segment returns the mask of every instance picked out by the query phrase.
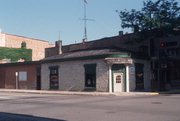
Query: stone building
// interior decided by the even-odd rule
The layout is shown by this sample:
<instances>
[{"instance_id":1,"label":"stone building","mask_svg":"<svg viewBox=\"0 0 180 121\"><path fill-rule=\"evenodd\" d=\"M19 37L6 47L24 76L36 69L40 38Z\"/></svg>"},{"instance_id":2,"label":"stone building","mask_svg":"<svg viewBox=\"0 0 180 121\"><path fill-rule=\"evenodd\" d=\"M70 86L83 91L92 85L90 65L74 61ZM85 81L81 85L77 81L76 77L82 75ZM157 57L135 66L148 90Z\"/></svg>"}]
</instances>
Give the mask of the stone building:
<instances>
[{"instance_id":1,"label":"stone building","mask_svg":"<svg viewBox=\"0 0 180 121\"><path fill-rule=\"evenodd\" d=\"M0 47L16 48L21 48L21 43L24 42L26 43L26 47L29 49L32 49L32 61L36 61L44 58L45 56L45 48L53 47L54 45L55 44L51 44L47 41L36 39L20 36L16 35L8 34L1 32L0 33Z\"/></svg>"},{"instance_id":2,"label":"stone building","mask_svg":"<svg viewBox=\"0 0 180 121\"><path fill-rule=\"evenodd\" d=\"M101 49L99 50L86 50L66 53L47 58L42 60L41 71L42 84L41 88L45 90L49 89L66 90L72 90L77 91L90 90L108 92L126 92L138 90L150 90L150 65L148 60L141 59L132 57L131 53L120 51L116 49ZM137 82L137 78L136 75L138 75L138 80L142 80L139 82ZM134 70L138 69L138 71Z\"/></svg>"},{"instance_id":3,"label":"stone building","mask_svg":"<svg viewBox=\"0 0 180 121\"><path fill-rule=\"evenodd\" d=\"M46 48L46 58L42 60L41 71L41 88L45 90L49 89L64 90L71 90L78 91L89 90L107 92L125 92L141 90L147 91L151 89L151 73L150 62L147 58L148 54L148 42L146 41L136 42L132 39L137 39L136 35L132 34L125 35L121 35L87 42L74 44L63 46L61 41L56 41L56 47Z\"/></svg>"}]
</instances>

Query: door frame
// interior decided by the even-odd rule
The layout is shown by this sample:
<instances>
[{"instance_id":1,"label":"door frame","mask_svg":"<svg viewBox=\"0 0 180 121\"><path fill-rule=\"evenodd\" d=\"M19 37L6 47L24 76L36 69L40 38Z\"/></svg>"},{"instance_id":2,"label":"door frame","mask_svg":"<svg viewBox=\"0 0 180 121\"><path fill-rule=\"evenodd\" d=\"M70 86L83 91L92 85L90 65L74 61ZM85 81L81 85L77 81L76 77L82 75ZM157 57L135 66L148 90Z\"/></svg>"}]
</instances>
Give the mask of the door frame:
<instances>
[{"instance_id":1,"label":"door frame","mask_svg":"<svg viewBox=\"0 0 180 121\"><path fill-rule=\"evenodd\" d=\"M113 64L111 68L112 72L111 74L112 76L111 75L112 79L112 92L116 91L114 89L114 73L123 73L124 77L123 75L124 78L122 79L124 80L123 85L123 91L121 92L126 92L126 66L123 64ZM113 69L113 66L117 66L117 69ZM118 68L118 66L119 66L119 67Z\"/></svg>"},{"instance_id":2,"label":"door frame","mask_svg":"<svg viewBox=\"0 0 180 121\"><path fill-rule=\"evenodd\" d=\"M114 92L123 92L124 90L124 81L125 83L124 78L124 73L122 72L114 72L113 75L113 80ZM120 79L118 83L115 81L118 81L114 78L118 78L116 77L120 75L121 77L121 81ZM117 90L115 89L118 88Z\"/></svg>"}]
</instances>

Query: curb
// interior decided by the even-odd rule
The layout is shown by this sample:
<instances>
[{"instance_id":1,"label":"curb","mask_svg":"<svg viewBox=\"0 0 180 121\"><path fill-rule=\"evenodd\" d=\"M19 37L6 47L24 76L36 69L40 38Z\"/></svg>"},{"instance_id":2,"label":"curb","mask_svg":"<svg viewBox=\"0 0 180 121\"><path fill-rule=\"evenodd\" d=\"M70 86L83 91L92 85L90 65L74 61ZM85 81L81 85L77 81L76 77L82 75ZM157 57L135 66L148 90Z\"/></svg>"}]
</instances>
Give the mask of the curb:
<instances>
[{"instance_id":1,"label":"curb","mask_svg":"<svg viewBox=\"0 0 180 121\"><path fill-rule=\"evenodd\" d=\"M161 93L156 92L154 93L150 93L150 95L159 95Z\"/></svg>"},{"instance_id":2,"label":"curb","mask_svg":"<svg viewBox=\"0 0 180 121\"><path fill-rule=\"evenodd\" d=\"M67 95L80 95L95 96L129 96L144 95L158 95L161 93L143 92L125 92L115 93L111 92L113 93L105 92L80 92L64 91L57 91L41 90L24 90L8 89L0 89L0 92L18 93L23 93L38 94L52 94Z\"/></svg>"}]
</instances>

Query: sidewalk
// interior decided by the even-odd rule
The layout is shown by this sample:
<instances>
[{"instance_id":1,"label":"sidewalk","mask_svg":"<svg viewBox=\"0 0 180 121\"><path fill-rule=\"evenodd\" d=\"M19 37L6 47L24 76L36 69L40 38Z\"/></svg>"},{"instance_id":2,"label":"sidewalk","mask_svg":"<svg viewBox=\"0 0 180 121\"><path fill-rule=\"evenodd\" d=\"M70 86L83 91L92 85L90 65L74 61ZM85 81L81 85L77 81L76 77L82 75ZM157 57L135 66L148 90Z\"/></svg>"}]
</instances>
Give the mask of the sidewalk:
<instances>
[{"instance_id":1,"label":"sidewalk","mask_svg":"<svg viewBox=\"0 0 180 121\"><path fill-rule=\"evenodd\" d=\"M159 95L159 93L155 92L120 92L116 93L100 92L83 92L67 91L58 91L42 90L24 90L8 89L0 89L0 92L18 93L25 93L40 94L52 94L67 95L82 95L97 96L131 96L135 95L133 96L138 95Z\"/></svg>"}]
</instances>

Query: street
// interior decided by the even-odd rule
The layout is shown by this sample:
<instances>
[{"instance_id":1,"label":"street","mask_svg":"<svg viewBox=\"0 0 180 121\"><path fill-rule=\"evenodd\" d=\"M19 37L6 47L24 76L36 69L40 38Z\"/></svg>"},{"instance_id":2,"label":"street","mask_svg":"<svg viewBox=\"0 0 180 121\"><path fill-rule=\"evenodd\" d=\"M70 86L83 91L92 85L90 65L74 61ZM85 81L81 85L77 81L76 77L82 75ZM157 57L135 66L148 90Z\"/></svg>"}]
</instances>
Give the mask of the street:
<instances>
[{"instance_id":1,"label":"street","mask_svg":"<svg viewBox=\"0 0 180 121\"><path fill-rule=\"evenodd\" d=\"M180 107L179 103L180 99L180 94L168 94L152 96L148 95L114 96L103 96L69 95L42 94L17 93L0 92L0 121L180 121Z\"/></svg>"}]
</instances>

